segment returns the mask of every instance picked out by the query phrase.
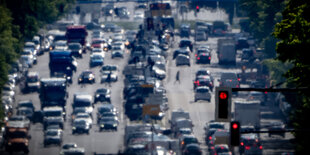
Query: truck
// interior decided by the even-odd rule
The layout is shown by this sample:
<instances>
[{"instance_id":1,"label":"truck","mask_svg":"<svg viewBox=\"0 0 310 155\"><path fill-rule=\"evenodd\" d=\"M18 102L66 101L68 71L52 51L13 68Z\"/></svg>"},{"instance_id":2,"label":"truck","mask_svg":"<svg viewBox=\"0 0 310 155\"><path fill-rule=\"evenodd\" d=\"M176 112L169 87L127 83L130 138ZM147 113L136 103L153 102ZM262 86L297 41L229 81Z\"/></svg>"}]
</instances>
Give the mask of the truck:
<instances>
[{"instance_id":1,"label":"truck","mask_svg":"<svg viewBox=\"0 0 310 155\"><path fill-rule=\"evenodd\" d=\"M64 108L66 104L66 100L68 96L68 94L66 90L66 79L62 78L42 78L40 81L41 84L39 97L41 102L41 109L48 106L60 106Z\"/></svg>"},{"instance_id":2,"label":"truck","mask_svg":"<svg viewBox=\"0 0 310 155\"><path fill-rule=\"evenodd\" d=\"M30 130L22 124L24 123L20 123L19 121L16 121L16 123L10 123L9 125L5 126L5 130L3 134L5 151L10 152L8 153L12 154L12 152L19 152L21 151L28 155L29 151L29 147L28 147L30 136L28 131Z\"/></svg>"},{"instance_id":3,"label":"truck","mask_svg":"<svg viewBox=\"0 0 310 155\"><path fill-rule=\"evenodd\" d=\"M67 26L66 33L67 42L70 43L76 42L81 44L84 48L86 44L86 39L88 34L86 28L86 26L84 25L69 25L71 26ZM84 49L85 51L85 48Z\"/></svg>"},{"instance_id":4,"label":"truck","mask_svg":"<svg viewBox=\"0 0 310 155\"><path fill-rule=\"evenodd\" d=\"M52 77L56 75L57 74L64 74L66 78L67 81L71 81L72 83L72 78L73 72L75 72L77 68L77 64L76 60L72 57L72 55L71 51L51 51L49 54L49 60L50 76Z\"/></svg>"},{"instance_id":5,"label":"truck","mask_svg":"<svg viewBox=\"0 0 310 155\"><path fill-rule=\"evenodd\" d=\"M235 42L234 40L229 38L224 38L226 39L219 39L217 44L218 48L217 55L218 53L218 60L220 65L236 65L236 54Z\"/></svg>"},{"instance_id":6,"label":"truck","mask_svg":"<svg viewBox=\"0 0 310 155\"><path fill-rule=\"evenodd\" d=\"M254 126L255 128L259 128L260 126L260 117L261 119L260 110L260 101L256 100L249 101L247 100L238 100L234 102L235 108L234 115L234 119L235 121L239 121L241 126Z\"/></svg>"}]
</instances>

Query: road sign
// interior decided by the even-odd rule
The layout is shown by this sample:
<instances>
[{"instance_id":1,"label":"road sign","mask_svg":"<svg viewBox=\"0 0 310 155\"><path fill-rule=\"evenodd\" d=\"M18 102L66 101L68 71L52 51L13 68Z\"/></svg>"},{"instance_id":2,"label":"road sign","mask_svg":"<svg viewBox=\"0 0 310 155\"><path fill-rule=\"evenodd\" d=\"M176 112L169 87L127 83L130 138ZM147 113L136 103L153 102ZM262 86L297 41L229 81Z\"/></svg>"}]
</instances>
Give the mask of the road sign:
<instances>
[{"instance_id":1,"label":"road sign","mask_svg":"<svg viewBox=\"0 0 310 155\"><path fill-rule=\"evenodd\" d=\"M144 115L154 116L158 116L161 110L160 109L160 105L158 104L146 104L144 105L143 106L143 115L146 116Z\"/></svg>"}]
</instances>

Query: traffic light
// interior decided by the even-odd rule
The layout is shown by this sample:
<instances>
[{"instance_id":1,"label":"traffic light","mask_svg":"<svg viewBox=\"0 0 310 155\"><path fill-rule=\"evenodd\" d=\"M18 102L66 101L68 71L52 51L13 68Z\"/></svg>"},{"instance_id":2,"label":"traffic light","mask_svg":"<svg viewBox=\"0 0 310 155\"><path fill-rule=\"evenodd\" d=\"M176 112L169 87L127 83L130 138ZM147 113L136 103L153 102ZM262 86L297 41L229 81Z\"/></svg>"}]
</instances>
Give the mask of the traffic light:
<instances>
[{"instance_id":1,"label":"traffic light","mask_svg":"<svg viewBox=\"0 0 310 155\"><path fill-rule=\"evenodd\" d=\"M198 5L196 7L196 12L199 12L200 9Z\"/></svg>"},{"instance_id":2,"label":"traffic light","mask_svg":"<svg viewBox=\"0 0 310 155\"><path fill-rule=\"evenodd\" d=\"M232 121L230 125L230 144L233 146L239 146L240 142L240 123L237 121Z\"/></svg>"},{"instance_id":3,"label":"traffic light","mask_svg":"<svg viewBox=\"0 0 310 155\"><path fill-rule=\"evenodd\" d=\"M230 122L231 114L231 88L225 87L216 87L216 96L215 94L216 100L215 98L216 104L216 108L215 117L216 121L226 122Z\"/></svg>"}]
</instances>

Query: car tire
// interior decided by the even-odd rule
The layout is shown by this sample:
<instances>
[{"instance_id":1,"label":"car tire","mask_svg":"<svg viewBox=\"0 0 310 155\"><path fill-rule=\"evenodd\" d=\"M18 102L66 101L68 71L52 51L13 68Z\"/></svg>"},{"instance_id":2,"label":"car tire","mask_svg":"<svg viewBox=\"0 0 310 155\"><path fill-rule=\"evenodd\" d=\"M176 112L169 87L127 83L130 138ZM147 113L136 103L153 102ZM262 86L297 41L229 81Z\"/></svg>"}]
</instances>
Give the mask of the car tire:
<instances>
[{"instance_id":1,"label":"car tire","mask_svg":"<svg viewBox=\"0 0 310 155\"><path fill-rule=\"evenodd\" d=\"M88 136L90 134L88 129L87 134Z\"/></svg>"}]
</instances>

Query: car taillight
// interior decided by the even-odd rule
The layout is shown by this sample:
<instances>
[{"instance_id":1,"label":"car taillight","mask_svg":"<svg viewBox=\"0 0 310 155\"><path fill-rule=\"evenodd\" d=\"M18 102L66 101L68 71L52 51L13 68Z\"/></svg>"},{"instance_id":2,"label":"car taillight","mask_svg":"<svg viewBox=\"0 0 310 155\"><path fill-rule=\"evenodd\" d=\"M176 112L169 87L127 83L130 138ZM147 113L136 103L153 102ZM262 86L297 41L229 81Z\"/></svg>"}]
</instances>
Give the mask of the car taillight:
<instances>
[{"instance_id":1,"label":"car taillight","mask_svg":"<svg viewBox=\"0 0 310 155\"><path fill-rule=\"evenodd\" d=\"M236 85L236 88L239 88L239 85Z\"/></svg>"},{"instance_id":2,"label":"car taillight","mask_svg":"<svg viewBox=\"0 0 310 155\"><path fill-rule=\"evenodd\" d=\"M250 146L245 146L245 149L248 150L250 149Z\"/></svg>"},{"instance_id":3,"label":"car taillight","mask_svg":"<svg viewBox=\"0 0 310 155\"><path fill-rule=\"evenodd\" d=\"M203 56L205 56L205 53L203 53Z\"/></svg>"},{"instance_id":4,"label":"car taillight","mask_svg":"<svg viewBox=\"0 0 310 155\"><path fill-rule=\"evenodd\" d=\"M196 57L199 55L195 54L195 58Z\"/></svg>"},{"instance_id":5,"label":"car taillight","mask_svg":"<svg viewBox=\"0 0 310 155\"><path fill-rule=\"evenodd\" d=\"M238 81L241 81L241 78L238 78Z\"/></svg>"},{"instance_id":6,"label":"car taillight","mask_svg":"<svg viewBox=\"0 0 310 155\"><path fill-rule=\"evenodd\" d=\"M261 150L264 148L261 146L258 148Z\"/></svg>"},{"instance_id":7,"label":"car taillight","mask_svg":"<svg viewBox=\"0 0 310 155\"><path fill-rule=\"evenodd\" d=\"M209 140L212 140L212 136L209 136Z\"/></svg>"},{"instance_id":8,"label":"car taillight","mask_svg":"<svg viewBox=\"0 0 310 155\"><path fill-rule=\"evenodd\" d=\"M245 144L242 142L239 144L242 146Z\"/></svg>"},{"instance_id":9,"label":"car taillight","mask_svg":"<svg viewBox=\"0 0 310 155\"><path fill-rule=\"evenodd\" d=\"M211 57L209 55L208 59L211 60Z\"/></svg>"},{"instance_id":10,"label":"car taillight","mask_svg":"<svg viewBox=\"0 0 310 155\"><path fill-rule=\"evenodd\" d=\"M197 57L197 60L200 60L200 57Z\"/></svg>"}]
</instances>

